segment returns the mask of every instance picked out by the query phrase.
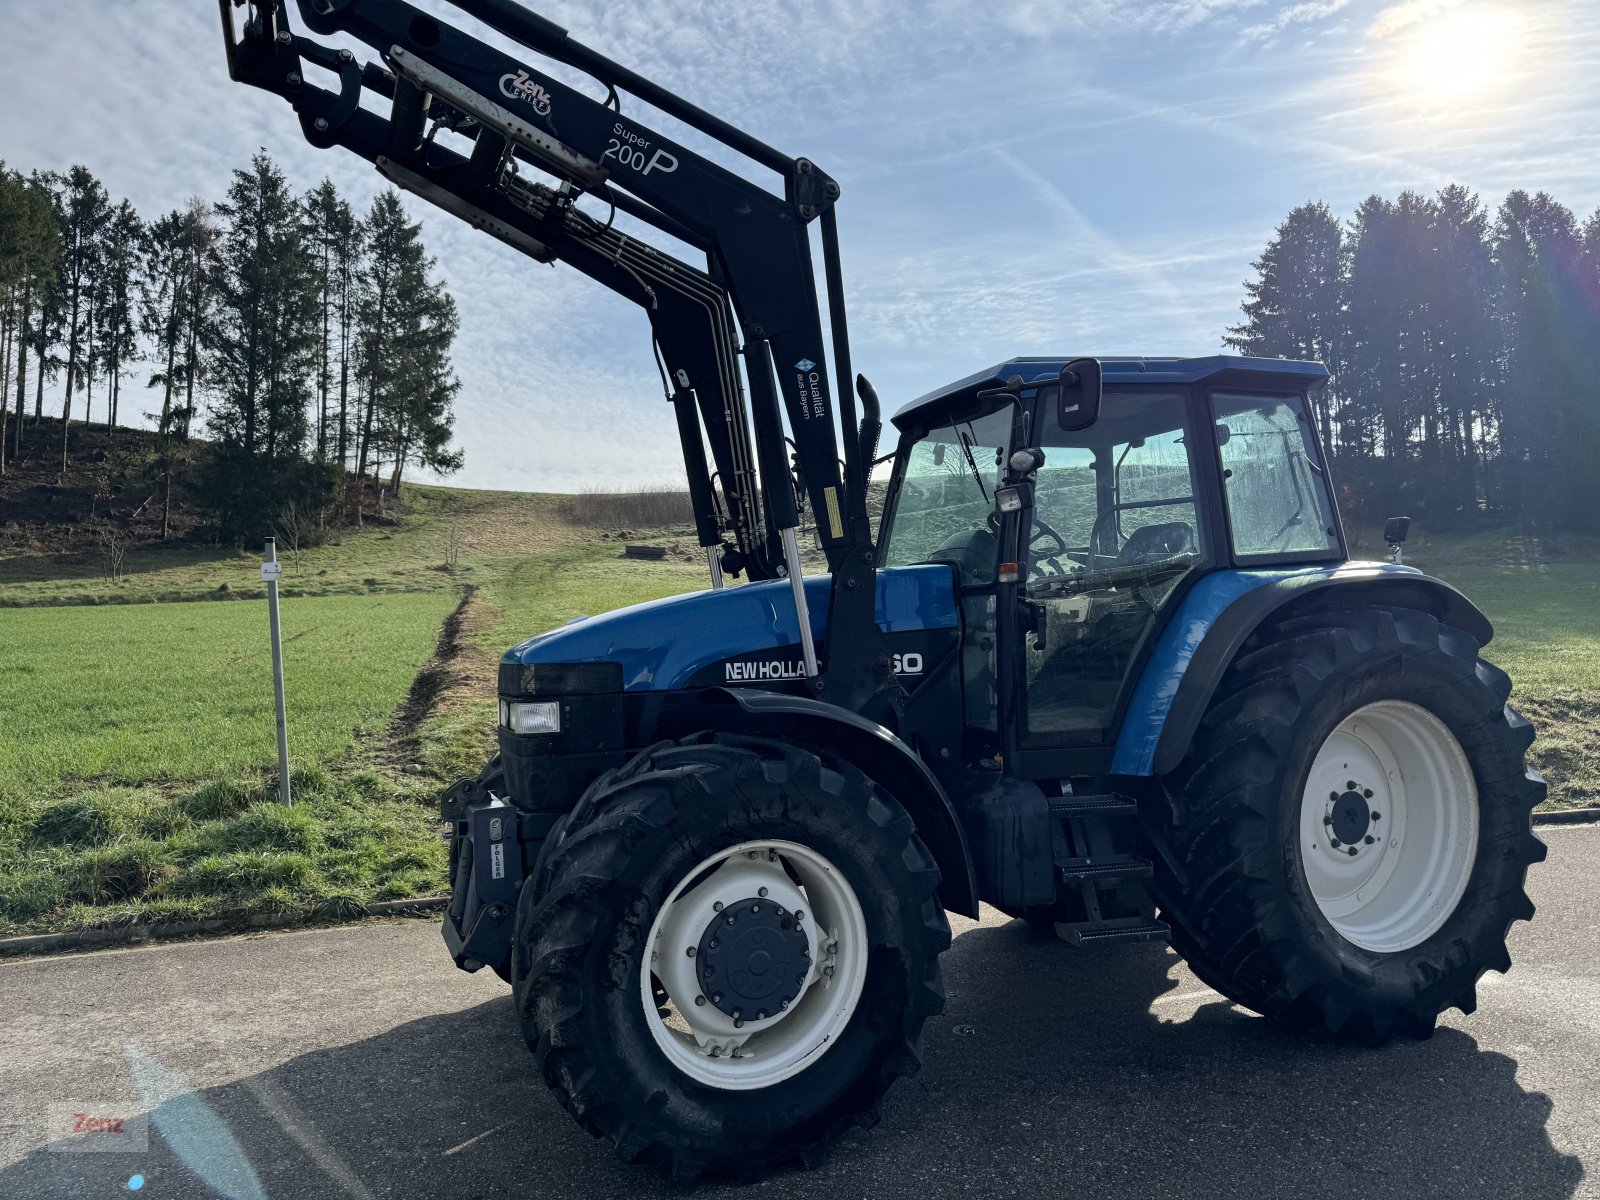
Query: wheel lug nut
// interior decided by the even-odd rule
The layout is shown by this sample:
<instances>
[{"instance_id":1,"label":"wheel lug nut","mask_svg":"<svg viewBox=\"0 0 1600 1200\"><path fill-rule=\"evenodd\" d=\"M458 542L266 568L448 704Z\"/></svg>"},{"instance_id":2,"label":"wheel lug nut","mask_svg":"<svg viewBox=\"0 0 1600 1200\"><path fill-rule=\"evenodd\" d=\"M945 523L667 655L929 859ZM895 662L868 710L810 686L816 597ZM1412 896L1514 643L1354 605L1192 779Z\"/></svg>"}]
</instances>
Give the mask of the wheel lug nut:
<instances>
[{"instance_id":1,"label":"wheel lug nut","mask_svg":"<svg viewBox=\"0 0 1600 1200\"><path fill-rule=\"evenodd\" d=\"M766 1010L758 1010L756 1017L757 1021L766 1019L767 1015Z\"/></svg>"},{"instance_id":2,"label":"wheel lug nut","mask_svg":"<svg viewBox=\"0 0 1600 1200\"><path fill-rule=\"evenodd\" d=\"M1368 835L1364 838L1365 844L1370 845L1375 844L1376 838L1370 835Z\"/></svg>"},{"instance_id":3,"label":"wheel lug nut","mask_svg":"<svg viewBox=\"0 0 1600 1200\"><path fill-rule=\"evenodd\" d=\"M1374 794L1373 790L1369 788L1363 790L1363 796L1370 799Z\"/></svg>"},{"instance_id":4,"label":"wheel lug nut","mask_svg":"<svg viewBox=\"0 0 1600 1200\"><path fill-rule=\"evenodd\" d=\"M803 920L805 915L803 909L797 909L794 915L797 922Z\"/></svg>"},{"instance_id":5,"label":"wheel lug nut","mask_svg":"<svg viewBox=\"0 0 1600 1200\"><path fill-rule=\"evenodd\" d=\"M806 975L803 973L796 975L796 981L797 985L803 986L806 979Z\"/></svg>"},{"instance_id":6,"label":"wheel lug nut","mask_svg":"<svg viewBox=\"0 0 1600 1200\"><path fill-rule=\"evenodd\" d=\"M722 901L716 901L713 905L713 912L720 912L724 906Z\"/></svg>"},{"instance_id":7,"label":"wheel lug nut","mask_svg":"<svg viewBox=\"0 0 1600 1200\"><path fill-rule=\"evenodd\" d=\"M835 940L828 944L826 952L827 954L832 955L836 954L838 950L838 944Z\"/></svg>"},{"instance_id":8,"label":"wheel lug nut","mask_svg":"<svg viewBox=\"0 0 1600 1200\"><path fill-rule=\"evenodd\" d=\"M830 978L835 974L835 970L834 966L830 964L823 968L823 975Z\"/></svg>"},{"instance_id":9,"label":"wheel lug nut","mask_svg":"<svg viewBox=\"0 0 1600 1200\"><path fill-rule=\"evenodd\" d=\"M753 915L759 913L760 909L759 903L758 905L753 903L750 910Z\"/></svg>"},{"instance_id":10,"label":"wheel lug nut","mask_svg":"<svg viewBox=\"0 0 1600 1200\"><path fill-rule=\"evenodd\" d=\"M689 946L686 950L687 957L696 957L697 950L695 946Z\"/></svg>"},{"instance_id":11,"label":"wheel lug nut","mask_svg":"<svg viewBox=\"0 0 1600 1200\"><path fill-rule=\"evenodd\" d=\"M706 997L703 995L697 995L695 1002L696 1006L703 1006L706 1002Z\"/></svg>"},{"instance_id":12,"label":"wheel lug nut","mask_svg":"<svg viewBox=\"0 0 1600 1200\"><path fill-rule=\"evenodd\" d=\"M730 1015L735 1019L736 1022L742 1020L742 1009L735 1008Z\"/></svg>"},{"instance_id":13,"label":"wheel lug nut","mask_svg":"<svg viewBox=\"0 0 1600 1200\"><path fill-rule=\"evenodd\" d=\"M1370 814L1371 819L1375 821L1381 819L1382 815L1379 811L1372 811Z\"/></svg>"},{"instance_id":14,"label":"wheel lug nut","mask_svg":"<svg viewBox=\"0 0 1600 1200\"><path fill-rule=\"evenodd\" d=\"M714 969L710 965L706 965L703 969L703 977L708 979L712 977L714 973Z\"/></svg>"},{"instance_id":15,"label":"wheel lug nut","mask_svg":"<svg viewBox=\"0 0 1600 1200\"><path fill-rule=\"evenodd\" d=\"M1346 789L1352 791L1356 790L1357 784L1354 780L1349 780L1346 785Z\"/></svg>"},{"instance_id":16,"label":"wheel lug nut","mask_svg":"<svg viewBox=\"0 0 1600 1200\"><path fill-rule=\"evenodd\" d=\"M713 938L708 945L708 949L714 951L720 947L720 939Z\"/></svg>"},{"instance_id":17,"label":"wheel lug nut","mask_svg":"<svg viewBox=\"0 0 1600 1200\"><path fill-rule=\"evenodd\" d=\"M1323 819L1323 823L1327 826L1332 826L1333 822L1331 815L1325 815Z\"/></svg>"},{"instance_id":18,"label":"wheel lug nut","mask_svg":"<svg viewBox=\"0 0 1600 1200\"><path fill-rule=\"evenodd\" d=\"M769 889L764 886L758 889L758 895L763 898L769 895Z\"/></svg>"},{"instance_id":19,"label":"wheel lug nut","mask_svg":"<svg viewBox=\"0 0 1600 1200\"><path fill-rule=\"evenodd\" d=\"M786 1010L789 1006L791 1002L790 998L782 998L780 1001L780 1008Z\"/></svg>"},{"instance_id":20,"label":"wheel lug nut","mask_svg":"<svg viewBox=\"0 0 1600 1200\"><path fill-rule=\"evenodd\" d=\"M720 1004L722 997L720 993L712 993L711 1000L713 1004Z\"/></svg>"},{"instance_id":21,"label":"wheel lug nut","mask_svg":"<svg viewBox=\"0 0 1600 1200\"><path fill-rule=\"evenodd\" d=\"M1342 847L1341 841L1337 838L1331 838L1330 843L1331 847L1336 850Z\"/></svg>"},{"instance_id":22,"label":"wheel lug nut","mask_svg":"<svg viewBox=\"0 0 1600 1200\"><path fill-rule=\"evenodd\" d=\"M1350 856L1354 856L1358 854L1358 849L1354 846L1350 846L1347 851Z\"/></svg>"},{"instance_id":23,"label":"wheel lug nut","mask_svg":"<svg viewBox=\"0 0 1600 1200\"><path fill-rule=\"evenodd\" d=\"M760 851L750 851L747 855L748 858L752 860L758 859L760 856Z\"/></svg>"},{"instance_id":24,"label":"wheel lug nut","mask_svg":"<svg viewBox=\"0 0 1600 1200\"><path fill-rule=\"evenodd\" d=\"M725 924L730 927L736 923L736 918L734 915L730 915L725 918Z\"/></svg>"}]
</instances>

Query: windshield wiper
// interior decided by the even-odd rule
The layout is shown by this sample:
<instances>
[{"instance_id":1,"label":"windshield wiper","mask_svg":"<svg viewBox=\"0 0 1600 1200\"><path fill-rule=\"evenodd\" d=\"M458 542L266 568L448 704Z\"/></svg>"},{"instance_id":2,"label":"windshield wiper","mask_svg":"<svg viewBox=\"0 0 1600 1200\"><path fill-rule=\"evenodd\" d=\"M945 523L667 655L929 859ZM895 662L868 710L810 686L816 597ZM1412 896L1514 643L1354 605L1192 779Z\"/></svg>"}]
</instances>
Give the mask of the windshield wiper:
<instances>
[{"instance_id":1,"label":"windshield wiper","mask_svg":"<svg viewBox=\"0 0 1600 1200\"><path fill-rule=\"evenodd\" d=\"M990 501L982 480L981 474L972 451L975 440L970 434L971 426L969 421L967 431L958 431L967 462L984 498L985 502Z\"/></svg>"}]
</instances>

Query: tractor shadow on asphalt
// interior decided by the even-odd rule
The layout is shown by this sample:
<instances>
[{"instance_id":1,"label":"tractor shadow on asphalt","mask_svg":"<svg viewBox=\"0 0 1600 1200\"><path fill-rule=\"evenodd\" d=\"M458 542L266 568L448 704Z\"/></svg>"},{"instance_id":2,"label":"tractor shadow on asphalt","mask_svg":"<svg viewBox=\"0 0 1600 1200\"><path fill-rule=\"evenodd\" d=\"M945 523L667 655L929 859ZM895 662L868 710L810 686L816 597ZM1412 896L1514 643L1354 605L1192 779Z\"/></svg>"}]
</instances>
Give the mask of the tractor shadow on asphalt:
<instances>
[{"instance_id":1,"label":"tractor shadow on asphalt","mask_svg":"<svg viewBox=\"0 0 1600 1200\"><path fill-rule=\"evenodd\" d=\"M1015 922L965 931L945 959L950 1004L926 1029L924 1071L893 1089L877 1129L848 1134L819 1171L780 1171L758 1187L763 1196L1119 1196L1453 1197L1511 1195L1526 1200L1573 1196L1585 1175L1580 1161L1551 1145L1549 1098L1518 1086L1515 1061L1447 1027L1430 1039L1373 1050L1306 1042L1226 1004L1191 978L1164 947L1085 954ZM413 1021L342 1048L309 1052L253 1077L171 1099L155 1111L148 1155L36 1153L0 1173L0 1196L124 1196L136 1170L150 1196L310 1197L557 1197L682 1195L648 1169L623 1165L576 1127L536 1079L507 999ZM698 1194L753 1195L754 1189L709 1183Z\"/></svg>"}]
</instances>

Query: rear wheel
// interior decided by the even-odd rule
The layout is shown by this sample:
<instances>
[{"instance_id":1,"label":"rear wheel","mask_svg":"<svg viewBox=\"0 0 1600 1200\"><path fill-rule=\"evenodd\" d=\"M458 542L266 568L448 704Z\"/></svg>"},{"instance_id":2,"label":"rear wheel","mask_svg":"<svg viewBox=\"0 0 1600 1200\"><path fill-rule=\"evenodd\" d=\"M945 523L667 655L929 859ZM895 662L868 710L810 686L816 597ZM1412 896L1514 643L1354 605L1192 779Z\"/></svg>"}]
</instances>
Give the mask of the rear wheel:
<instances>
[{"instance_id":1,"label":"rear wheel","mask_svg":"<svg viewBox=\"0 0 1600 1200\"><path fill-rule=\"evenodd\" d=\"M944 1005L937 960L949 943L949 927L934 897L939 873L903 809L856 770L782 743L732 737L656 747L592 786L551 858L546 889L518 925L512 967L522 1028L547 1083L585 1129L612 1139L621 1158L659 1162L677 1179L709 1172L752 1177L779 1160L819 1163L829 1143L851 1120L874 1121L879 1099L895 1078L918 1070L921 1026Z\"/></svg>"},{"instance_id":2,"label":"rear wheel","mask_svg":"<svg viewBox=\"0 0 1600 1200\"><path fill-rule=\"evenodd\" d=\"M1240 1004L1298 1027L1368 1042L1401 1032L1424 1037L1446 1007L1474 1010L1476 981L1485 970L1510 968L1505 939L1510 924L1534 913L1523 887L1527 867L1546 853L1530 828L1529 812L1545 795L1544 783L1523 763L1533 727L1506 703L1511 684L1503 672L1478 658L1478 644L1464 632L1413 610L1353 609L1288 619L1255 634L1225 677L1184 761L1165 784L1169 810L1150 823L1160 852L1155 889L1177 949L1204 982Z\"/></svg>"}]
</instances>

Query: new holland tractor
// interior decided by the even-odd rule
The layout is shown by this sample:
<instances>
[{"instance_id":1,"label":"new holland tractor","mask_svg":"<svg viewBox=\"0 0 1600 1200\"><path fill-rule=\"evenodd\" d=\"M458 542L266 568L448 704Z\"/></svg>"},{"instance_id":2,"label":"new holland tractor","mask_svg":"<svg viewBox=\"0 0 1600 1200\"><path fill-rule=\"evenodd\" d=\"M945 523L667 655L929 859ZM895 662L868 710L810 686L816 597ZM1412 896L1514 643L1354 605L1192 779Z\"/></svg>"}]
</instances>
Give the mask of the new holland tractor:
<instances>
[{"instance_id":1,"label":"new holland tractor","mask_svg":"<svg viewBox=\"0 0 1600 1200\"><path fill-rule=\"evenodd\" d=\"M220 0L232 77L289 100L310 143L361 154L389 179L540 262L565 262L644 308L678 431L709 589L581 620L512 647L499 663L499 754L443 795L454 888L442 932L455 965L505 977L540 1075L582 1127L679 1178L817 1161L850 1121L871 1124L892 1081L918 1071L920 1029L943 1005L939 958L951 941L946 911L975 917L984 903L1087 947L1166 940L1203 982L1244 1007L1310 1033L1365 1042L1429 1034L1443 1009L1473 1010L1478 977L1508 967L1507 928L1533 914L1523 877L1545 852L1529 825L1545 785L1523 762L1534 731L1508 703L1510 679L1480 657L1492 625L1460 592L1398 562L1351 562L1309 406L1327 374L1316 363L1242 358L1014 358L903 405L893 416L898 446L881 457L877 392L851 370L833 179L595 52L512 0L453 0L497 37L486 41L402 0L297 0L310 33L374 48L374 62L292 29L285 0ZM806 575L798 535L812 528L828 571ZM668 136L640 119L644 105L690 132ZM812 244L820 243L829 328L826 344Z\"/></svg>"}]
</instances>

